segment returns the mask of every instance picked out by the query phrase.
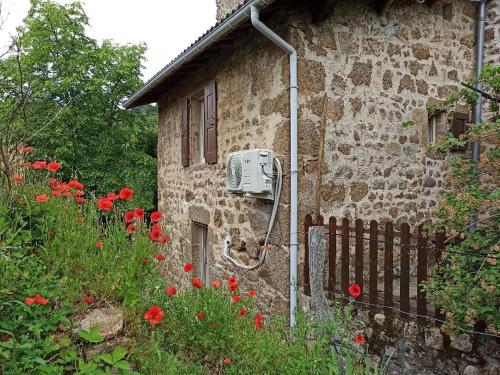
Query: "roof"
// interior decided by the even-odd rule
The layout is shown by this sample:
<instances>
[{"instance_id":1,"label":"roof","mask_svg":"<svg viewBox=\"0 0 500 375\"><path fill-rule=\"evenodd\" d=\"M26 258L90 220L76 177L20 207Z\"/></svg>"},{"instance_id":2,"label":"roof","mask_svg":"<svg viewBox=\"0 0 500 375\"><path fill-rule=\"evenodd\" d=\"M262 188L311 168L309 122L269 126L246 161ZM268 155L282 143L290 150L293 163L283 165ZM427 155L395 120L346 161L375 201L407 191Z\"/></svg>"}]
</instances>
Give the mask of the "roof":
<instances>
[{"instance_id":1,"label":"roof","mask_svg":"<svg viewBox=\"0 0 500 375\"><path fill-rule=\"evenodd\" d=\"M163 91L166 84L188 67L188 63L193 63L194 60L199 59L205 54L213 49L217 49L217 45L226 40L232 34L236 31L243 28L247 24L250 19L250 6L254 5L262 9L275 2L275 0L244 0L240 5L221 19L174 59L151 78L135 93L124 102L124 107L128 109L155 102Z\"/></svg>"}]
</instances>

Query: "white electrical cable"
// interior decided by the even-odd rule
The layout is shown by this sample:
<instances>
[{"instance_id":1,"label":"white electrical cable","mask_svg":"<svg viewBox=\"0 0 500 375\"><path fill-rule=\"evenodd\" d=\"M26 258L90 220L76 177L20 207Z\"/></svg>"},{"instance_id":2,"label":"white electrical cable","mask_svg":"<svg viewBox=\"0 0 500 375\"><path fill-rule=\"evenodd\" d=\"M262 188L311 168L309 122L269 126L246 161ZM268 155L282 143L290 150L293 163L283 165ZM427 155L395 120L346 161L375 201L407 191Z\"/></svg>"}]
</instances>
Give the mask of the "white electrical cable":
<instances>
[{"instance_id":1,"label":"white electrical cable","mask_svg":"<svg viewBox=\"0 0 500 375\"><path fill-rule=\"evenodd\" d=\"M248 270L252 270L257 268L261 266L265 261L267 257L269 240L274 226L280 198L282 186L282 176L283 174L281 164L278 158L274 158L273 162L276 167L277 173L277 180L275 185L274 200L273 207L270 220L268 229L264 243L263 250L258 261L253 265L247 265L239 262L231 256L231 249L232 245L227 238L223 241L225 242L223 255L228 259L236 266Z\"/></svg>"}]
</instances>

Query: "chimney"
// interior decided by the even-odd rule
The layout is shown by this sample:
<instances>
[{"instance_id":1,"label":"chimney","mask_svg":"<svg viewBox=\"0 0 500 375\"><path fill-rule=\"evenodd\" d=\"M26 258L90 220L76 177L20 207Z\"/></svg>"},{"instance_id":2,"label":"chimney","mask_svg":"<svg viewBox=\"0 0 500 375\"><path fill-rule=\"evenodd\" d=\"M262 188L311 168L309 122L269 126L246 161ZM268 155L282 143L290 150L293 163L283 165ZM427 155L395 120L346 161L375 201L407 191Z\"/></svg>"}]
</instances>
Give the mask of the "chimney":
<instances>
[{"instance_id":1,"label":"chimney","mask_svg":"<svg viewBox=\"0 0 500 375\"><path fill-rule=\"evenodd\" d=\"M217 21L219 21L234 10L235 9L245 1L243 0L216 0L217 12L217 16L216 14Z\"/></svg>"}]
</instances>

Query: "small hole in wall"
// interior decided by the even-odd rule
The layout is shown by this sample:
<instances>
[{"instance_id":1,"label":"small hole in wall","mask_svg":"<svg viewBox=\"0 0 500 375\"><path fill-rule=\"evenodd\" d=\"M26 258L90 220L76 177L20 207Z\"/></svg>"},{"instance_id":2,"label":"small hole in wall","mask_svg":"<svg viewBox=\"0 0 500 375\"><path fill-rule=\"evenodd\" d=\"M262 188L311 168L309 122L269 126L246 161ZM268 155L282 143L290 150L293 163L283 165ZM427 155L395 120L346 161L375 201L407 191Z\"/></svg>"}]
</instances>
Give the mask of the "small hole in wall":
<instances>
[{"instance_id":1,"label":"small hole in wall","mask_svg":"<svg viewBox=\"0 0 500 375\"><path fill-rule=\"evenodd\" d=\"M448 20L446 21L451 21L453 16L453 8L452 3L446 3L442 5L442 15L443 19Z\"/></svg>"}]
</instances>

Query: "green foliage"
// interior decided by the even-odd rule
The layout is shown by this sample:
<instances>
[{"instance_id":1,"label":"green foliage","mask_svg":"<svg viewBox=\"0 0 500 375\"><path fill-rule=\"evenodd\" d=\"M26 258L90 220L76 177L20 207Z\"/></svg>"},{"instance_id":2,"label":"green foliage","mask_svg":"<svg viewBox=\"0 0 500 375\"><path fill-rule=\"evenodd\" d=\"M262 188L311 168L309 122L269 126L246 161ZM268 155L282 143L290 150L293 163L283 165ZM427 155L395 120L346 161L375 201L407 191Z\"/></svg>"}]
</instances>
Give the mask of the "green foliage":
<instances>
[{"instance_id":1,"label":"green foliage","mask_svg":"<svg viewBox=\"0 0 500 375\"><path fill-rule=\"evenodd\" d=\"M117 373L124 375L138 375L139 373L132 370L130 363L125 359L127 352L124 348L118 347L113 350L113 352L95 356L90 362L79 361L78 370L77 374L83 374L92 375Z\"/></svg>"},{"instance_id":2,"label":"green foliage","mask_svg":"<svg viewBox=\"0 0 500 375\"><path fill-rule=\"evenodd\" d=\"M17 374L17 370L46 374L78 373L83 374L99 374L115 372L132 375L136 364L142 373L169 374L194 374L217 373L240 374L334 374L339 372L339 356L330 344L334 334L341 339L340 348L347 374L372 374L370 367L352 351L354 333L350 327L350 308L335 307L337 325L318 325L314 320L300 317L292 338L286 320L264 318L262 330L255 325L255 318L259 312L255 301L259 296L251 298L247 290L230 291L223 280L223 287L191 288L170 298L164 290L169 284L160 274L153 259L160 246L148 238L149 226L140 220L135 223L137 230L134 234L127 234L122 216L125 211L137 208L133 202L115 201L113 211L105 213L97 211L95 198L83 205L76 204L73 196L52 196L50 192L47 172L26 170L25 183L16 187L14 205L8 205L4 193L0 199L0 221L10 228L0 234L2 280L0 292L1 313L0 330L12 338L0 345L0 371L7 374ZM128 358L124 349L96 356L89 361L83 361L81 348L103 341L96 326L87 331L78 331L84 343L72 342L69 326L70 316L87 308L82 296L92 294L96 303L119 305L126 318L126 335L134 343ZM152 325L144 319L144 314L153 305L159 306L165 314L158 324ZM38 293L48 299L47 304L26 304L24 299ZM34 198L40 194L49 194L49 200L39 204ZM177 288L191 284L191 273L185 273L185 279ZM105 243L103 247L96 247L97 241ZM240 295L240 300L233 300L234 295Z\"/></svg>"},{"instance_id":3,"label":"green foliage","mask_svg":"<svg viewBox=\"0 0 500 375\"><path fill-rule=\"evenodd\" d=\"M416 123L413 120L409 119L404 121L403 121L401 125L403 128L407 128L411 127Z\"/></svg>"},{"instance_id":4,"label":"green foliage","mask_svg":"<svg viewBox=\"0 0 500 375\"><path fill-rule=\"evenodd\" d=\"M500 194L498 187L499 169L500 119L495 122L477 124L470 128L460 140L449 136L432 145L432 150L445 153L455 146L475 142L483 145L479 163L473 162L468 155L456 155L448 159L449 171L447 181L448 190L442 197L437 214L436 227L447 231L451 237L443 260L433 271L431 280L425 285L428 295L445 310L449 324L448 329L453 330L452 324L471 329L479 322L485 323L487 332L500 335L500 312L497 308L500 304L500 270L497 263L500 258L500 210L498 205ZM477 80L481 82L486 93L493 97L500 98L500 65L487 65ZM455 103L462 98L469 104L473 104L477 95L470 90L462 90L461 94L450 97L449 103Z\"/></svg>"},{"instance_id":5,"label":"green foliage","mask_svg":"<svg viewBox=\"0 0 500 375\"><path fill-rule=\"evenodd\" d=\"M35 146L37 158L54 160L63 163L64 178L77 177L91 190L98 194L114 191L126 183L136 191L137 202L148 208L154 206L156 187L156 110L151 106L129 111L121 107L121 103L141 86L140 71L145 49L143 45L118 45L108 40L99 43L85 34L89 21L79 1L64 6L48 0L33 0L28 14L13 40L13 45L7 58L0 60L0 136L0 144L11 145L21 142Z\"/></svg>"},{"instance_id":6,"label":"green foliage","mask_svg":"<svg viewBox=\"0 0 500 375\"><path fill-rule=\"evenodd\" d=\"M104 339L103 337L99 335L99 326L95 326L91 327L89 331L83 329L79 330L78 335L87 342L92 343L99 343L105 340Z\"/></svg>"}]
</instances>

